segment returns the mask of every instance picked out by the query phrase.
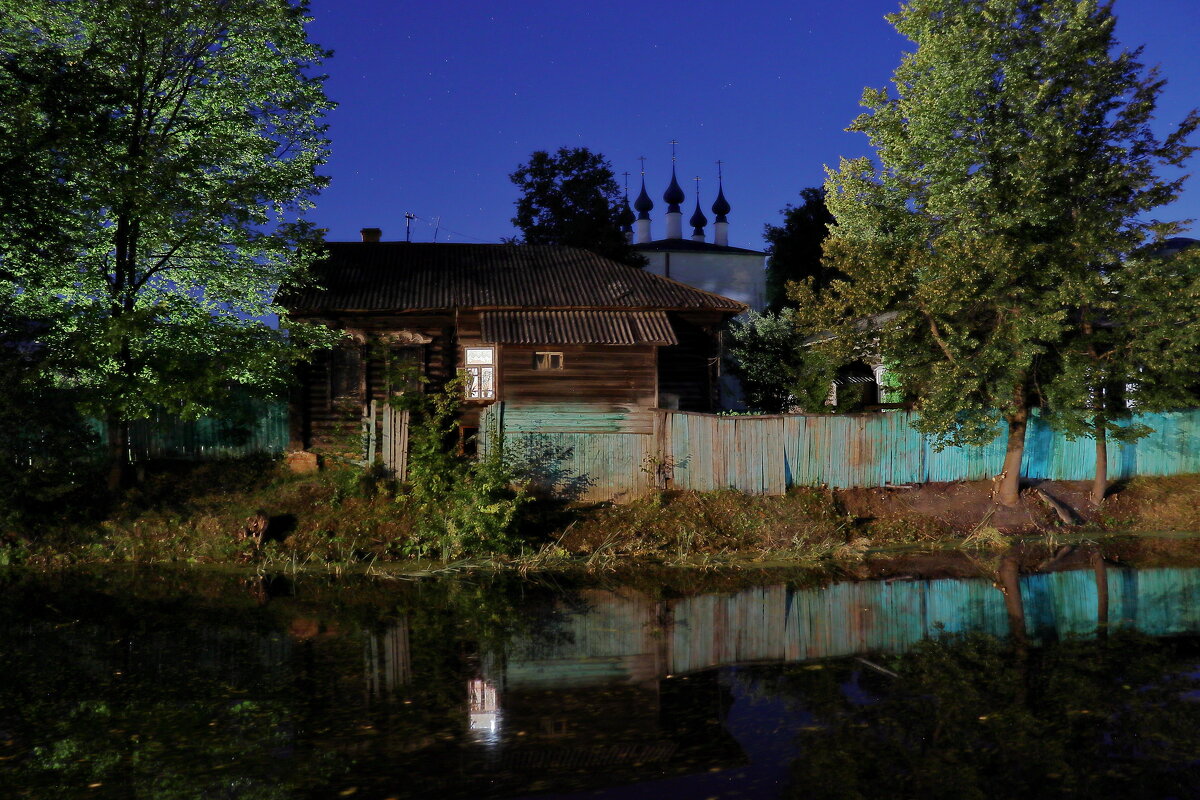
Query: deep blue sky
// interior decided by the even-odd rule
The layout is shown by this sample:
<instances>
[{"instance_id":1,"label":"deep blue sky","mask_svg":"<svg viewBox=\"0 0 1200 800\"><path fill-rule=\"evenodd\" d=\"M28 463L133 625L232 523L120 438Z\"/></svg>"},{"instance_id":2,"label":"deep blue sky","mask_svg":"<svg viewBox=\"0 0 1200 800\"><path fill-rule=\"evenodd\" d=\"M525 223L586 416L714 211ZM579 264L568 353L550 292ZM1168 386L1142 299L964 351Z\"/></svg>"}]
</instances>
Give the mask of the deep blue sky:
<instances>
[{"instance_id":1,"label":"deep blue sky","mask_svg":"<svg viewBox=\"0 0 1200 800\"><path fill-rule=\"evenodd\" d=\"M689 196L684 219L691 215L693 176L701 176L701 205L711 221L718 158L724 162L732 245L761 248L763 223L780 221L779 210L805 187L823 183L823 165L867 152L865 136L843 132L858 112L863 87L885 85L908 44L882 18L899 7L899 0L813 0L679 3L557 0L448 0L420 3L391 0L313 0L310 38L333 51L326 92L341 105L329 118L334 155L324 171L334 179L309 216L335 240L357 240L360 227L382 227L385 240L404 239L404 212L414 213L413 241L433 240L432 219L442 218L438 241L496 241L515 234L510 221L517 190L506 177L534 150L584 145L609 157L616 172L630 171L631 195L636 195L640 155L646 155L647 186L655 203L653 236L664 236L662 193L670 179L670 139L678 139L678 176ZM1127 46L1145 45L1144 63L1160 66L1168 82L1158 109L1162 132L1200 102L1200 71L1196 66L1200 0L1117 0L1118 38ZM1200 176L1163 218L1200 217Z\"/></svg>"}]
</instances>

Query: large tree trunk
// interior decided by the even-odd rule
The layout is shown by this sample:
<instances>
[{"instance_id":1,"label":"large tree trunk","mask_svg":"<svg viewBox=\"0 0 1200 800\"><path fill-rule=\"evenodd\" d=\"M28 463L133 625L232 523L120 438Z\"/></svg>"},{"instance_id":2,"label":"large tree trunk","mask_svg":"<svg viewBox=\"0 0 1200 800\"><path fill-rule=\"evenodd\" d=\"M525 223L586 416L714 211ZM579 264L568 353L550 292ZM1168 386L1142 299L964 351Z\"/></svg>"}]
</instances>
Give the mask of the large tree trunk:
<instances>
[{"instance_id":1,"label":"large tree trunk","mask_svg":"<svg viewBox=\"0 0 1200 800\"><path fill-rule=\"evenodd\" d=\"M1021 470L1028 417L1028 409L1023 408L1008 417L1008 437L1004 462L998 487L997 500L1005 506L1016 506L1019 502Z\"/></svg>"},{"instance_id":2,"label":"large tree trunk","mask_svg":"<svg viewBox=\"0 0 1200 800\"><path fill-rule=\"evenodd\" d=\"M1100 416L1095 419L1095 456L1096 462L1091 497L1092 502L1096 505L1102 504L1108 488L1107 467L1107 442L1105 421Z\"/></svg>"},{"instance_id":3,"label":"large tree trunk","mask_svg":"<svg viewBox=\"0 0 1200 800\"><path fill-rule=\"evenodd\" d=\"M130 428L128 422L111 417L106 421L107 443L107 454L109 465L107 483L107 488L110 493L116 493L128 485L131 471L128 456L129 450Z\"/></svg>"}]
</instances>

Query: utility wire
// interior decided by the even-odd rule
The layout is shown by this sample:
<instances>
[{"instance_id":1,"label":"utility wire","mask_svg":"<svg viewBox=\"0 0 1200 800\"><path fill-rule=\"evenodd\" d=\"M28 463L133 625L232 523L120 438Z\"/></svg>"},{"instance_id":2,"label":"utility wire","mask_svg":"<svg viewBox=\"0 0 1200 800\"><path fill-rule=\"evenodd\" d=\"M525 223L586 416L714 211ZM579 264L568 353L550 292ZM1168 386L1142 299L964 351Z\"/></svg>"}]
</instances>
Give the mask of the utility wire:
<instances>
[{"instance_id":1,"label":"utility wire","mask_svg":"<svg viewBox=\"0 0 1200 800\"><path fill-rule=\"evenodd\" d=\"M451 234L480 243L493 243L488 240L483 239L451 229L439 222L435 222L414 214L413 217L433 227L437 230L444 231Z\"/></svg>"}]
</instances>

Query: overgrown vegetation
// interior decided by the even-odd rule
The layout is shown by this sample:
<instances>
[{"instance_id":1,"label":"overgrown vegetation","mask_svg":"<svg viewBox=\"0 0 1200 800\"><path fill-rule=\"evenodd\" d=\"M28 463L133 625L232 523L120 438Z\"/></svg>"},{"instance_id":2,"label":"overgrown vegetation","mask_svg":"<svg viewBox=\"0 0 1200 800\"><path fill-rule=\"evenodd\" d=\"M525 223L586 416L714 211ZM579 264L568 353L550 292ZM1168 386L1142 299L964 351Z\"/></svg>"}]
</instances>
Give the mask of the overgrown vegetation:
<instances>
[{"instance_id":1,"label":"overgrown vegetation","mask_svg":"<svg viewBox=\"0 0 1200 800\"><path fill-rule=\"evenodd\" d=\"M124 494L101 520L56 521L52 516L35 529L6 526L1 530L0 565L18 563L44 567L86 563L229 564L288 571L309 568L363 568L404 561L404 571L434 572L475 567L530 570L585 569L596 573L630 567L850 564L908 547L988 549L1012 542L1013 529L961 505L940 511L936 492L917 508L912 491L890 493L897 502L870 507L850 502L849 493L802 487L779 497L753 496L730 490L714 492L660 492L625 505L566 505L514 484L514 469L491 454L476 464L450 447L433 447L449 430L436 416L414 425L413 480L401 485L380 469L340 466L310 475L295 475L265 457L200 463L168 462L145 464L145 479ZM1137 479L1121 486L1105 506L1087 518L1075 535L1094 536L1123 531L1200 532L1200 476ZM1052 515L1033 499L1021 531L1055 531Z\"/></svg>"},{"instance_id":2,"label":"overgrown vegetation","mask_svg":"<svg viewBox=\"0 0 1200 800\"><path fill-rule=\"evenodd\" d=\"M0 300L0 386L4 387L0 409L0 530L27 529L64 523L95 508L100 499L95 491L100 466L94 433L76 409L77 392L56 384L45 368L48 355L36 339L43 326L40 320L13 315L10 305Z\"/></svg>"},{"instance_id":3,"label":"overgrown vegetation","mask_svg":"<svg viewBox=\"0 0 1200 800\"><path fill-rule=\"evenodd\" d=\"M565 551L603 564L632 560L684 563L693 558L734 555L755 560L792 558L810 560L828 555L852 538L851 520L841 513L829 492L817 489L797 489L782 497L753 496L730 490L707 493L688 492L658 493L633 503L602 508L573 524L556 542Z\"/></svg>"},{"instance_id":4,"label":"overgrown vegetation","mask_svg":"<svg viewBox=\"0 0 1200 800\"><path fill-rule=\"evenodd\" d=\"M503 458L503 437L493 436L494 444L477 459L465 456L453 445L458 429L458 412L462 395L461 381L453 381L441 391L432 393L407 393L400 399L411 415L407 489L396 498L400 508L412 525L408 540L400 545L400 554L417 557L437 554L443 561L470 555L480 555L511 552L516 545L519 516L530 496Z\"/></svg>"},{"instance_id":5,"label":"overgrown vegetation","mask_svg":"<svg viewBox=\"0 0 1200 800\"><path fill-rule=\"evenodd\" d=\"M797 333L799 323L795 309L785 307L777 312L757 313L752 311L742 321L733 321L730 331L732 340L730 348L731 367L741 382L746 402L750 408L765 413L781 413L798 408L810 414L834 410L825 404L839 364L823 353L808 346L804 338Z\"/></svg>"}]
</instances>

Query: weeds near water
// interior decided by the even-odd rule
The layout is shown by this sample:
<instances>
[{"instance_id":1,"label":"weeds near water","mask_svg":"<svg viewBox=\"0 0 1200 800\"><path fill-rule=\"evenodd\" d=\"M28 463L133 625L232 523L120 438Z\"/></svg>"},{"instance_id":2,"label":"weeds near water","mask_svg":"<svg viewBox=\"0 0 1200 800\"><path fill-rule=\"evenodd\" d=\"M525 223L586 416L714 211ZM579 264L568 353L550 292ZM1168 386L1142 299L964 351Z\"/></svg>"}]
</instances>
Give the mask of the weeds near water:
<instances>
[{"instance_id":1,"label":"weeds near water","mask_svg":"<svg viewBox=\"0 0 1200 800\"><path fill-rule=\"evenodd\" d=\"M963 548L1001 550L1007 548L1009 543L1007 537L995 527L989 524L997 511L997 506L992 505L981 520L961 542Z\"/></svg>"},{"instance_id":2,"label":"weeds near water","mask_svg":"<svg viewBox=\"0 0 1200 800\"><path fill-rule=\"evenodd\" d=\"M961 543L961 547L972 549L1005 550L1009 545L1009 538L995 527L985 525L976 527Z\"/></svg>"},{"instance_id":3,"label":"weeds near water","mask_svg":"<svg viewBox=\"0 0 1200 800\"><path fill-rule=\"evenodd\" d=\"M857 537L834 548L831 553L833 560L850 562L861 561L865 556L867 551L871 544L871 540L863 537Z\"/></svg>"}]
</instances>

